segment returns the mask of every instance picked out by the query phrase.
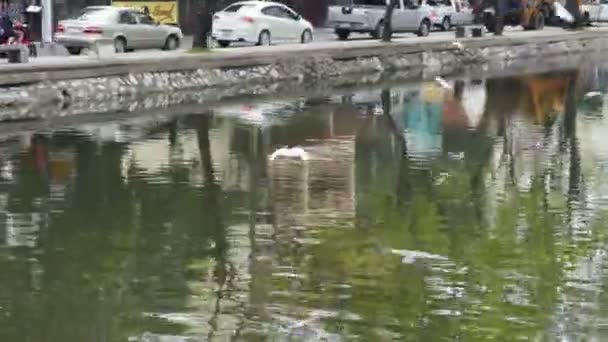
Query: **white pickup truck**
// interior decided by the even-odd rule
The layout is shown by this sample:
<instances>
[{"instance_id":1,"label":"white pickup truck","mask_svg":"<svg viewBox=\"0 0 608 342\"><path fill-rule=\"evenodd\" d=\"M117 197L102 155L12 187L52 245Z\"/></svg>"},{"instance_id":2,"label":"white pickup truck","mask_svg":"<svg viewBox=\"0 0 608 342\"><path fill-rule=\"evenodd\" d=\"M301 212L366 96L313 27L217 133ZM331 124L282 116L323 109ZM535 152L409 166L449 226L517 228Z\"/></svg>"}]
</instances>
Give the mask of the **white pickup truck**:
<instances>
[{"instance_id":1,"label":"white pickup truck","mask_svg":"<svg viewBox=\"0 0 608 342\"><path fill-rule=\"evenodd\" d=\"M435 10L437 14L436 21L431 24L436 27L444 31L450 30L454 26L461 26L473 24L474 18L473 9L468 2L468 0L423 0L423 6L429 6Z\"/></svg>"},{"instance_id":2,"label":"white pickup truck","mask_svg":"<svg viewBox=\"0 0 608 342\"><path fill-rule=\"evenodd\" d=\"M378 38L382 37L384 28L384 17L389 0L345 0L348 2L341 6L330 6L328 13L328 25L333 28L340 40L347 40L351 33L370 33L374 38ZM438 16L435 10L429 6L421 6L418 1L398 0L397 6L394 10L392 18L392 29L394 33L408 32L412 32L422 36L427 36L429 33Z\"/></svg>"}]
</instances>

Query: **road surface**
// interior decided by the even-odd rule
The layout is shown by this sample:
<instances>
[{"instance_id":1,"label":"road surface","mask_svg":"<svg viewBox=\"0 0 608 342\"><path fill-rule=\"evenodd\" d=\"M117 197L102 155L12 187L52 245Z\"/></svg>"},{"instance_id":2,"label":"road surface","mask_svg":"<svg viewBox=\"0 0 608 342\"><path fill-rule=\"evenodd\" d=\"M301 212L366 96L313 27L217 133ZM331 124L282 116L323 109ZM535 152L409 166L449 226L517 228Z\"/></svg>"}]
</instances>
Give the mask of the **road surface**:
<instances>
[{"instance_id":1,"label":"road surface","mask_svg":"<svg viewBox=\"0 0 608 342\"><path fill-rule=\"evenodd\" d=\"M323 47L364 46L375 41L367 35L353 35L351 40L345 41L338 41L334 34L330 30L322 29L316 32L315 42L306 45L298 44L292 44L276 45L269 47L246 46L232 47L224 49L211 49L212 52L218 50L227 53L248 53L254 51L266 51L292 49L306 49L310 47ZM114 60L116 58L128 60L149 57L169 56L173 55L190 53L192 41L188 39L180 50L174 51L144 50L129 53L119 56L113 56ZM454 32L433 32L427 37L418 37L413 34L399 34L394 36L394 41L415 43L448 41L454 39ZM504 37L516 37L521 38L526 36L535 37L539 37L551 35L558 33L571 34L571 31L566 31L560 28L552 27L547 27L541 31L527 31L517 28L508 28L505 32ZM31 58L30 64L44 64L49 65L83 61L89 60L93 57L86 55L79 56L64 56L42 57ZM604 25L600 26L587 28L587 30L606 30L608 34L608 26ZM0 62L6 64L6 59Z\"/></svg>"}]
</instances>

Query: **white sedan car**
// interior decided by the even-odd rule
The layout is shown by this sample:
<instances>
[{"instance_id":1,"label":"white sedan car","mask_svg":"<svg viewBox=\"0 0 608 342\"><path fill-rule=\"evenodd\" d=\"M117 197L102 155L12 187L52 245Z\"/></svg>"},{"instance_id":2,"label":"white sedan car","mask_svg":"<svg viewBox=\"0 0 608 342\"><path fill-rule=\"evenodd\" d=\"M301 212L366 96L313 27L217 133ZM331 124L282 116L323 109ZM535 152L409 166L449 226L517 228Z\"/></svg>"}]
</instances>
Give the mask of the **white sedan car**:
<instances>
[{"instance_id":1,"label":"white sedan car","mask_svg":"<svg viewBox=\"0 0 608 342\"><path fill-rule=\"evenodd\" d=\"M240 42L261 45L270 45L277 42L293 42L310 43L313 38L313 25L286 6L278 3L263 1L247 1L233 4L214 15L212 37L222 47L228 47L231 43Z\"/></svg>"}]
</instances>

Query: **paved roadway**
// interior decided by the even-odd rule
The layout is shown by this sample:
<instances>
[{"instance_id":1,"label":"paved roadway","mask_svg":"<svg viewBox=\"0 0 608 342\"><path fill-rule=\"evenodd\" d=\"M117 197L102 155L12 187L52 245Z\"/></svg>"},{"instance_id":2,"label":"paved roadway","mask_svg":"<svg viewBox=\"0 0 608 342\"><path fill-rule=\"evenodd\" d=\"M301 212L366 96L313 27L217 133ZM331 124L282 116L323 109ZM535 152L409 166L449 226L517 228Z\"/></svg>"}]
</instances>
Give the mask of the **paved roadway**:
<instances>
[{"instance_id":1,"label":"paved roadway","mask_svg":"<svg viewBox=\"0 0 608 342\"><path fill-rule=\"evenodd\" d=\"M338 41L334 34L329 30L323 29L316 32L314 42L306 45L298 44L292 44L276 45L269 47L246 46L232 47L224 49L212 49L228 53L248 53L254 51L267 51L291 49L295 50L311 48L312 46L324 48L354 46L364 46L375 41L367 35L353 35L351 39L347 41ZM192 45L190 38L180 50L174 51L145 50L128 53L118 56L113 56L112 59L120 59L129 60L150 57L168 56L188 53ZM454 32L433 32L427 37L418 37L413 34L399 34L394 36L394 41L416 43L449 41L454 39ZM537 37L548 36L558 34L573 34L573 32L554 27L547 27L541 31L525 31L519 28L506 28L504 37L516 37L520 38L528 36L533 37ZM44 57L33 58L29 63L51 65L68 63L71 61L77 62L90 60L92 57L85 55L79 56L66 56ZM599 30L608 31L608 26L604 25L587 28L587 30ZM3 62L5 64L6 60L0 63L0 69Z\"/></svg>"}]
</instances>

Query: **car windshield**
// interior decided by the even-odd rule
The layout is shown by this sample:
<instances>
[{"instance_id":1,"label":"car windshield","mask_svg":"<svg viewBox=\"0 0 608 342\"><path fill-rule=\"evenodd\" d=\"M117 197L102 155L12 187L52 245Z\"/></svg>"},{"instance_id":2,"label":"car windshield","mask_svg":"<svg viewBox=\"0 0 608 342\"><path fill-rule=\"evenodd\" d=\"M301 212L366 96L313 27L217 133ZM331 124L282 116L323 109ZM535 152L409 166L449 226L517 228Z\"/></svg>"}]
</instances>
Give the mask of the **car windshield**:
<instances>
[{"instance_id":1,"label":"car windshield","mask_svg":"<svg viewBox=\"0 0 608 342\"><path fill-rule=\"evenodd\" d=\"M244 9L254 7L254 5L246 4L236 4L229 6L225 9L224 8L224 12L237 12Z\"/></svg>"},{"instance_id":2,"label":"car windshield","mask_svg":"<svg viewBox=\"0 0 608 342\"><path fill-rule=\"evenodd\" d=\"M96 8L91 8L87 9L85 8L76 19L82 21L93 21L97 22L104 21L112 17L114 11L106 9Z\"/></svg>"},{"instance_id":3,"label":"car windshield","mask_svg":"<svg viewBox=\"0 0 608 342\"><path fill-rule=\"evenodd\" d=\"M387 0L336 0L336 4L342 6L360 5L375 6L384 6L387 4Z\"/></svg>"}]
</instances>

